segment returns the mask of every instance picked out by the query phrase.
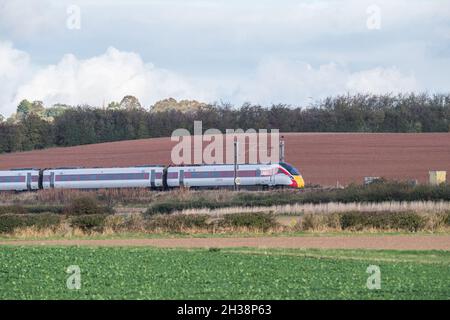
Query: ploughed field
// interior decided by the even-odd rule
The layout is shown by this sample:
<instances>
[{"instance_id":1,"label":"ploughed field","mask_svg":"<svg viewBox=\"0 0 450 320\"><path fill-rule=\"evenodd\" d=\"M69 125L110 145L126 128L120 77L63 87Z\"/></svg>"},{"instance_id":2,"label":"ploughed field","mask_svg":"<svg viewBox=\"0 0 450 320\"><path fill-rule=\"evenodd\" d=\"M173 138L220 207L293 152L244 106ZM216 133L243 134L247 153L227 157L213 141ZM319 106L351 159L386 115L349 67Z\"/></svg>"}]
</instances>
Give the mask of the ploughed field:
<instances>
[{"instance_id":1,"label":"ploughed field","mask_svg":"<svg viewBox=\"0 0 450 320\"><path fill-rule=\"evenodd\" d=\"M441 251L398 251L266 249L193 249L189 250L145 248L28 247L0 246L0 299L450 299L450 282L449 253ZM69 266L77 266L79 271L79 290L72 290L70 276L74 273L65 273ZM379 268L380 289L373 289L369 278L374 271L368 268L373 265Z\"/></svg>"},{"instance_id":2,"label":"ploughed field","mask_svg":"<svg viewBox=\"0 0 450 320\"><path fill-rule=\"evenodd\" d=\"M450 172L450 133L412 134L404 133L400 134L390 133L373 134L363 133L288 133L284 135L286 143L286 160L298 168L303 175L307 183L329 186L338 184L362 183L364 176L377 176L389 179L427 181L429 170L445 170ZM12 168L27 168L31 167L42 168L84 166L84 167L127 166L154 164L171 164L171 149L176 143L167 138L155 138L140 140L115 142L64 148L55 148L44 150L0 155L0 170Z\"/></svg>"}]
</instances>

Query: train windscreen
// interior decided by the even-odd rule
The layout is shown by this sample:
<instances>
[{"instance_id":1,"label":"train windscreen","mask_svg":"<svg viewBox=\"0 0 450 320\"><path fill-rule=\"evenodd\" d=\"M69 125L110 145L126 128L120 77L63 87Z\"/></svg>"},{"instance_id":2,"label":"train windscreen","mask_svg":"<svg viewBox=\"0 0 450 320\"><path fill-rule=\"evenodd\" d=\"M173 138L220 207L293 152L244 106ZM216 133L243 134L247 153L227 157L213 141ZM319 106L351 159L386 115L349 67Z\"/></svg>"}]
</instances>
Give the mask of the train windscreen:
<instances>
[{"instance_id":1,"label":"train windscreen","mask_svg":"<svg viewBox=\"0 0 450 320\"><path fill-rule=\"evenodd\" d=\"M292 175L300 175L300 173L296 168L291 165L287 163L280 163L280 165L284 168Z\"/></svg>"}]
</instances>

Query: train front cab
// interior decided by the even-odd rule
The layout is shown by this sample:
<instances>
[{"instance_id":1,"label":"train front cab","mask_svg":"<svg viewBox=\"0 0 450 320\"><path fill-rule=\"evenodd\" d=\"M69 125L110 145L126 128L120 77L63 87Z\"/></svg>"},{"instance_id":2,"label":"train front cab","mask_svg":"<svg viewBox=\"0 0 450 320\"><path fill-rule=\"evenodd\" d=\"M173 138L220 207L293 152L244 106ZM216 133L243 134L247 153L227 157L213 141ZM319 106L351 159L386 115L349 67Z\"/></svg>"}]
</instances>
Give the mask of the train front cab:
<instances>
[{"instance_id":1,"label":"train front cab","mask_svg":"<svg viewBox=\"0 0 450 320\"><path fill-rule=\"evenodd\" d=\"M288 163L283 162L279 162L280 166L279 173L281 173L289 177L290 178L290 182L289 186L293 188L304 188L305 184L303 177L297 169Z\"/></svg>"}]
</instances>

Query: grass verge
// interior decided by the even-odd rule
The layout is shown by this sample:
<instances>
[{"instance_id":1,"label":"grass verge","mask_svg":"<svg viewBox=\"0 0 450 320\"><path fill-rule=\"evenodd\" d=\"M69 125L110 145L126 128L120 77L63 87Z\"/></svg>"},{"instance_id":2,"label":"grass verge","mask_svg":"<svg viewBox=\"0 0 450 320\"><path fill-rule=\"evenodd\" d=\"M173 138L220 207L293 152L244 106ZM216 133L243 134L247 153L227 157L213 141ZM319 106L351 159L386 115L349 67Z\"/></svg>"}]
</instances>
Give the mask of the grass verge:
<instances>
[{"instance_id":1,"label":"grass verge","mask_svg":"<svg viewBox=\"0 0 450 320\"><path fill-rule=\"evenodd\" d=\"M128 232L120 233L93 233L87 234L82 232L62 235L54 233L44 234L40 233L36 235L30 234L0 235L0 241L5 242L43 240L103 240L126 239L160 239L183 238L229 238L280 237L321 237L344 236L352 237L365 236L371 236L375 237L384 236L409 236L413 237L417 235L426 236L450 235L450 231L428 232L418 232L414 233L398 231L319 231L294 231L265 233L261 232L257 233L249 231L250 232L240 232L218 233L213 234L209 233L169 233L165 232L157 233Z\"/></svg>"}]
</instances>

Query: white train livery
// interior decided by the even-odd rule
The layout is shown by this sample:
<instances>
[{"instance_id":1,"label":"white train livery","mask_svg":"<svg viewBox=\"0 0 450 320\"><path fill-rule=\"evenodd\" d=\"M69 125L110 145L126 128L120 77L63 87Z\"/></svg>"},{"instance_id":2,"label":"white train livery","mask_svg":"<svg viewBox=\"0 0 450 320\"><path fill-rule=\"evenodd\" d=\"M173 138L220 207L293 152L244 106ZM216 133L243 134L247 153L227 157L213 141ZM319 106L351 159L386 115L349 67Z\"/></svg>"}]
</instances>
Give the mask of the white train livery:
<instances>
[{"instance_id":1,"label":"white train livery","mask_svg":"<svg viewBox=\"0 0 450 320\"><path fill-rule=\"evenodd\" d=\"M118 168L69 168L43 169L19 169L4 171L0 171L0 191L29 191L43 189L88 189L127 188L148 188L158 190L184 187L191 188L222 188L233 187L235 183L244 188L267 188L285 186L295 188L304 188L304 179L295 167L282 162L273 164L242 164L238 165L235 178L234 165L215 165L171 166L167 167L158 165Z\"/></svg>"}]
</instances>

